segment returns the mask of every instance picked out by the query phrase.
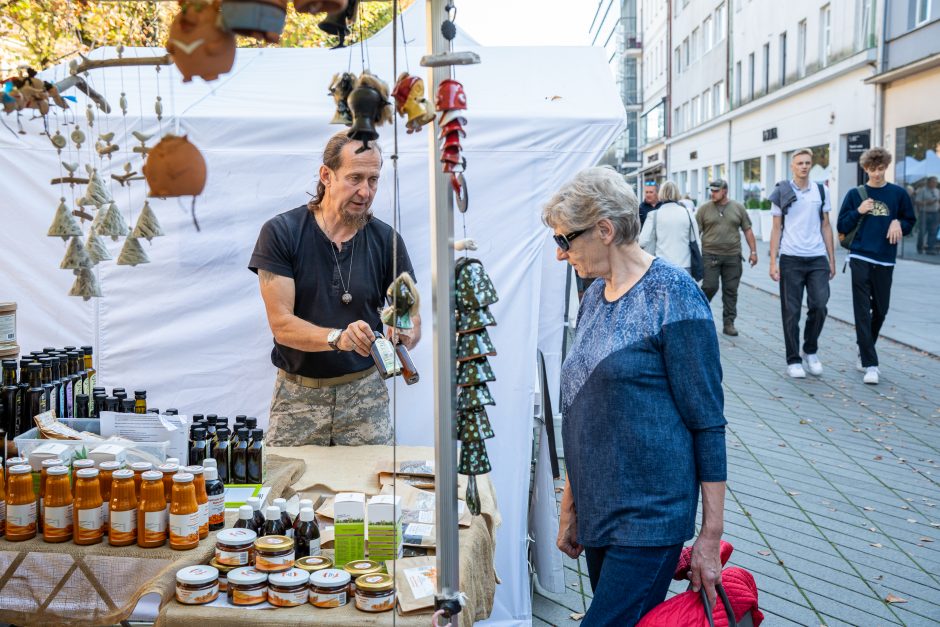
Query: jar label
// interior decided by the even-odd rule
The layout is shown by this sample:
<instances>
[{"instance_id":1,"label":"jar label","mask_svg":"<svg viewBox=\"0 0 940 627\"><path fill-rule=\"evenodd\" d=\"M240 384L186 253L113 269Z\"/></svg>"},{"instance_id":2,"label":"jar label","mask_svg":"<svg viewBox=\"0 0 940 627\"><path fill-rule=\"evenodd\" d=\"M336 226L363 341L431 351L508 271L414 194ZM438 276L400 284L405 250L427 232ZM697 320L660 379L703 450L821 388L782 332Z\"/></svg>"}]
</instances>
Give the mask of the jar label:
<instances>
[{"instance_id":1,"label":"jar label","mask_svg":"<svg viewBox=\"0 0 940 627\"><path fill-rule=\"evenodd\" d=\"M208 507L209 524L213 525L224 524L225 508L225 497L224 493L219 495L213 495L209 496Z\"/></svg>"},{"instance_id":2,"label":"jar label","mask_svg":"<svg viewBox=\"0 0 940 627\"><path fill-rule=\"evenodd\" d=\"M356 597L356 607L362 611L379 612L390 610L395 606L395 594L394 590L390 590L388 593L381 596L369 597L357 592Z\"/></svg>"},{"instance_id":3,"label":"jar label","mask_svg":"<svg viewBox=\"0 0 940 627\"><path fill-rule=\"evenodd\" d=\"M215 552L215 559L221 564L235 566L244 566L249 564L249 550L245 549L241 551L224 551L216 547Z\"/></svg>"},{"instance_id":4,"label":"jar label","mask_svg":"<svg viewBox=\"0 0 940 627\"><path fill-rule=\"evenodd\" d=\"M4 522L6 519L6 501L1 499L0 500L0 523Z\"/></svg>"},{"instance_id":5,"label":"jar label","mask_svg":"<svg viewBox=\"0 0 940 627\"><path fill-rule=\"evenodd\" d=\"M214 583L212 586L197 590L190 590L184 589L177 585L176 590L176 598L179 603L188 604L196 605L208 603L215 600L220 592L218 583Z\"/></svg>"},{"instance_id":6,"label":"jar label","mask_svg":"<svg viewBox=\"0 0 940 627\"><path fill-rule=\"evenodd\" d=\"M234 605L254 605L265 601L267 597L267 587L257 590L245 591L233 588L230 588L231 600Z\"/></svg>"},{"instance_id":7,"label":"jar label","mask_svg":"<svg viewBox=\"0 0 940 627\"><path fill-rule=\"evenodd\" d=\"M44 534L48 537L54 538L71 535L73 531L73 507L71 503L65 506L53 507L48 506L44 508Z\"/></svg>"},{"instance_id":8,"label":"jar label","mask_svg":"<svg viewBox=\"0 0 940 627\"><path fill-rule=\"evenodd\" d=\"M199 523L198 512L188 514L169 514L169 527L171 544L186 544L198 542Z\"/></svg>"},{"instance_id":9,"label":"jar label","mask_svg":"<svg viewBox=\"0 0 940 627\"><path fill-rule=\"evenodd\" d=\"M11 504L7 506L7 518L8 524L21 527L29 527L36 528L37 518L37 510L36 501L27 504L15 505Z\"/></svg>"},{"instance_id":10,"label":"jar label","mask_svg":"<svg viewBox=\"0 0 940 627\"><path fill-rule=\"evenodd\" d=\"M344 606L347 602L347 593L345 589L337 593L322 593L311 590L309 594L310 603L317 607L326 608L332 608Z\"/></svg>"},{"instance_id":11,"label":"jar label","mask_svg":"<svg viewBox=\"0 0 940 627\"><path fill-rule=\"evenodd\" d=\"M256 552L255 559L255 563L256 569L260 571L285 570L284 566L292 567L294 562L294 552L292 551L280 556L264 554L260 552Z\"/></svg>"},{"instance_id":12,"label":"jar label","mask_svg":"<svg viewBox=\"0 0 940 627\"><path fill-rule=\"evenodd\" d=\"M290 592L284 592L276 591L272 588L269 588L268 595L268 602L278 607L292 607L305 604L308 600L308 590L306 586L302 586L299 590Z\"/></svg>"},{"instance_id":13,"label":"jar label","mask_svg":"<svg viewBox=\"0 0 940 627\"><path fill-rule=\"evenodd\" d=\"M76 535L76 539L81 541L98 539L104 536L102 512L100 507L93 507L95 508L77 510L76 515L77 520Z\"/></svg>"},{"instance_id":14,"label":"jar label","mask_svg":"<svg viewBox=\"0 0 940 627\"><path fill-rule=\"evenodd\" d=\"M208 503L203 503L198 505L198 509L197 513L198 519L198 524L199 528L208 526L209 518Z\"/></svg>"},{"instance_id":15,"label":"jar label","mask_svg":"<svg viewBox=\"0 0 940 627\"><path fill-rule=\"evenodd\" d=\"M110 518L109 536L112 543L119 543L123 542L136 541L137 533L137 508L124 511L110 511Z\"/></svg>"},{"instance_id":16,"label":"jar label","mask_svg":"<svg viewBox=\"0 0 940 627\"><path fill-rule=\"evenodd\" d=\"M144 528L145 534L157 534L160 536L157 539L166 537L168 522L168 515L166 510L151 512L144 512Z\"/></svg>"}]
</instances>

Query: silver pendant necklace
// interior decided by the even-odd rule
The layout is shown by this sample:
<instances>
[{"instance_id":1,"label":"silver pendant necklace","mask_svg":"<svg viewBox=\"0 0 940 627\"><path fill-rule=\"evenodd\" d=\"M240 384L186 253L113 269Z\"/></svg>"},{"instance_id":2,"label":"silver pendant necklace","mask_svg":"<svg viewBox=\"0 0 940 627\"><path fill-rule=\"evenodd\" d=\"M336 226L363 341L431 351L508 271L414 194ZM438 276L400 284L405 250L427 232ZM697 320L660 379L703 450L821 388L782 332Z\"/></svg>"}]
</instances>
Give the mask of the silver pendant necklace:
<instances>
[{"instance_id":1,"label":"silver pendant necklace","mask_svg":"<svg viewBox=\"0 0 940 627\"><path fill-rule=\"evenodd\" d=\"M355 248L355 234L352 239L352 248L350 258L350 265L347 280L343 282L342 272L335 249L335 246L330 235L326 232L324 219L324 225L323 232L327 235L329 242L329 246L334 258L338 275L343 289L343 294L340 301L345 305L348 305L352 302L353 298L349 290L351 283L351 276L353 267Z\"/></svg>"}]
</instances>

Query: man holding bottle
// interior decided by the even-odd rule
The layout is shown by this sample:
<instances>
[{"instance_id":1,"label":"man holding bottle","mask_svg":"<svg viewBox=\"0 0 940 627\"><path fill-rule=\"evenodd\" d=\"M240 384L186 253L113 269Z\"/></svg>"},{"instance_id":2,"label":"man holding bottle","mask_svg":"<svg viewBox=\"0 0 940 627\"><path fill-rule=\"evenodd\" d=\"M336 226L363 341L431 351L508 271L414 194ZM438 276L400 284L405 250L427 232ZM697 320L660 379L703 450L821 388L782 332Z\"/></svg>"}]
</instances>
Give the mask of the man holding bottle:
<instances>
[{"instance_id":1,"label":"man holding bottle","mask_svg":"<svg viewBox=\"0 0 940 627\"><path fill-rule=\"evenodd\" d=\"M398 272L414 273L404 242L389 225L373 217L370 208L377 189L382 162L381 151L374 141L368 148L340 132L327 141L316 194L308 204L275 216L263 226L248 268L257 273L269 323L274 336L272 361L278 369L266 442L274 446L391 444L387 389L369 352L382 327L379 312L385 301L386 291ZM416 318L414 328L394 338L410 350L420 338L420 318ZM397 265L392 263L397 248Z\"/></svg>"}]
</instances>

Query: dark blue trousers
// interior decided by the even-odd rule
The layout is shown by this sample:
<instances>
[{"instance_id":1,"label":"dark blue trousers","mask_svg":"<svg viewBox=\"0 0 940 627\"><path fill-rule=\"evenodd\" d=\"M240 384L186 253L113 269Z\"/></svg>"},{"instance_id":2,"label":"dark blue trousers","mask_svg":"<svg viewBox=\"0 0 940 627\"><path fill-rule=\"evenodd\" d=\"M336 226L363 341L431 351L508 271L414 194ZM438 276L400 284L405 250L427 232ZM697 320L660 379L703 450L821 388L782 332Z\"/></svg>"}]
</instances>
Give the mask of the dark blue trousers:
<instances>
[{"instance_id":1,"label":"dark blue trousers","mask_svg":"<svg viewBox=\"0 0 940 627\"><path fill-rule=\"evenodd\" d=\"M799 339L800 333L799 325L804 292L806 292L807 316L804 334L803 351L807 354L817 354L818 342L827 314L827 304L830 296L829 279L829 264L827 256L807 257L780 255L779 265L780 275L780 296L787 365L801 363Z\"/></svg>"}]
</instances>

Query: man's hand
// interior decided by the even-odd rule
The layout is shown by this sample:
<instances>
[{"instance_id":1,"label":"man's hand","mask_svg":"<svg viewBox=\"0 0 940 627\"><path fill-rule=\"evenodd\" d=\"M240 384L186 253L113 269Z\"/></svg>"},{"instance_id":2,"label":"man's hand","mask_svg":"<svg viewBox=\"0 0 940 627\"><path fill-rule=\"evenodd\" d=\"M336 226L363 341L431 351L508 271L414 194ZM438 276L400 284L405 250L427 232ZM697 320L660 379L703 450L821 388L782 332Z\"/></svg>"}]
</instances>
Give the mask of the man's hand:
<instances>
[{"instance_id":1,"label":"man's hand","mask_svg":"<svg viewBox=\"0 0 940 627\"><path fill-rule=\"evenodd\" d=\"M573 507L567 509L562 507L559 524L559 530L556 544L561 551L573 559L577 559L584 549L577 541L577 519L575 511Z\"/></svg>"},{"instance_id":2,"label":"man's hand","mask_svg":"<svg viewBox=\"0 0 940 627\"><path fill-rule=\"evenodd\" d=\"M832 280L836 275L836 263L834 258L829 259L829 279Z\"/></svg>"},{"instance_id":3,"label":"man's hand","mask_svg":"<svg viewBox=\"0 0 940 627\"><path fill-rule=\"evenodd\" d=\"M753 250L750 254L749 259L749 263L751 267L753 267L757 265L758 259L757 252Z\"/></svg>"},{"instance_id":4,"label":"man's hand","mask_svg":"<svg viewBox=\"0 0 940 627\"><path fill-rule=\"evenodd\" d=\"M720 536L714 537L700 534L693 545L690 573L693 591L697 592L704 586L706 594L712 607L714 607L717 595L715 585L721 581L720 576L722 565L720 559Z\"/></svg>"},{"instance_id":5,"label":"man's hand","mask_svg":"<svg viewBox=\"0 0 940 627\"><path fill-rule=\"evenodd\" d=\"M350 323L342 333L336 346L342 351L353 351L362 356L369 356L371 346L375 339L375 335L367 323L361 320Z\"/></svg>"},{"instance_id":6,"label":"man's hand","mask_svg":"<svg viewBox=\"0 0 940 627\"><path fill-rule=\"evenodd\" d=\"M887 234L887 238L890 244L894 245L898 243L902 239L903 235L902 228L899 221L895 218L890 224Z\"/></svg>"},{"instance_id":7,"label":"man's hand","mask_svg":"<svg viewBox=\"0 0 940 627\"><path fill-rule=\"evenodd\" d=\"M872 199L868 198L861 203L858 209L858 214L864 215L870 212L873 208L874 204Z\"/></svg>"},{"instance_id":8,"label":"man's hand","mask_svg":"<svg viewBox=\"0 0 940 627\"><path fill-rule=\"evenodd\" d=\"M776 282L780 280L780 272L778 267L776 263L772 259L770 263L769 274L771 279Z\"/></svg>"}]
</instances>

